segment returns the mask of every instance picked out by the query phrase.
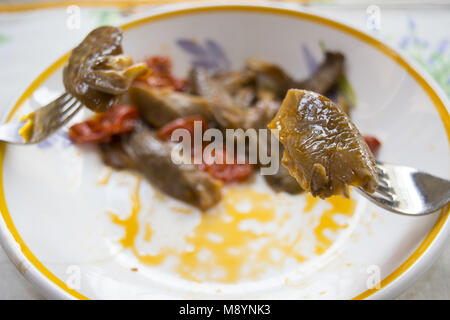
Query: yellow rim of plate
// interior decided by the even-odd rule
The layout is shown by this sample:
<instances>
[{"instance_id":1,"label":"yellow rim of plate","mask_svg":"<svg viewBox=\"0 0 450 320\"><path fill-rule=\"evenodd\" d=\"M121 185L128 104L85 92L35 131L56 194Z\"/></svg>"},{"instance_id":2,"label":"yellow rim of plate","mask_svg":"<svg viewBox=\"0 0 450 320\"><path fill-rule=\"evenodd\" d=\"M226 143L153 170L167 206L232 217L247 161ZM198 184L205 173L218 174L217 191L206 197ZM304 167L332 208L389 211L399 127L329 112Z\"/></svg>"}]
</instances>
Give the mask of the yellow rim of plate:
<instances>
[{"instance_id":1,"label":"yellow rim of plate","mask_svg":"<svg viewBox=\"0 0 450 320\"><path fill-rule=\"evenodd\" d=\"M122 26L123 31L154 21L182 15L221 11L222 12L231 11L260 12L293 17L316 22L337 29L353 36L371 45L391 58L407 71L422 87L435 105L446 131L448 140L450 141L450 116L445 106L437 94L422 76L405 61L401 56L381 42L362 32L341 23L322 17L302 12L270 7L260 7L248 5L219 5L208 7L198 7L182 9L154 15L131 22ZM75 290L70 288L41 263L28 247L19 234L11 218L5 199L3 181L3 168L6 145L1 143L0 148L0 211L7 228L20 247L22 254L30 261L32 265L54 284L67 293L78 299L87 299L89 298ZM446 222L450 212L450 205L447 205L441 212L435 224L432 229L419 246L403 263L380 283L380 289L369 289L358 295L352 299L364 299L385 287L409 269L424 253L430 246ZM42 73L39 77L34 80L17 101L7 118L8 121L22 104L46 79L63 66L69 57L69 53L60 58Z\"/></svg>"}]
</instances>

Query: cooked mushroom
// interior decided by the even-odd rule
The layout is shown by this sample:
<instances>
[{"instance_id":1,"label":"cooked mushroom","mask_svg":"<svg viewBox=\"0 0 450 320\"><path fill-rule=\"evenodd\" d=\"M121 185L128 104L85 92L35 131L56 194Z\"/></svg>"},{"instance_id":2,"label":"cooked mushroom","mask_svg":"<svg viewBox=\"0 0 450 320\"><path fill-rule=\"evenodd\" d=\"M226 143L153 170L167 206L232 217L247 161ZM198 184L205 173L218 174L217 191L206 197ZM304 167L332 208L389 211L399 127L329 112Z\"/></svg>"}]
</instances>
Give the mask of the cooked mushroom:
<instances>
[{"instance_id":1,"label":"cooked mushroom","mask_svg":"<svg viewBox=\"0 0 450 320\"><path fill-rule=\"evenodd\" d=\"M292 88L297 88L312 91L324 95L336 84L339 79L343 74L344 68L344 57L341 53L337 52L333 52L327 51L325 54L325 59L314 74L310 77L304 80L295 83Z\"/></svg>"},{"instance_id":2,"label":"cooked mushroom","mask_svg":"<svg viewBox=\"0 0 450 320\"><path fill-rule=\"evenodd\" d=\"M190 74L191 84L195 91L206 99L210 105L212 114L217 122L224 128L240 128L244 129L253 128L264 128L268 122L272 119L279 106L276 102L268 99L258 101L254 106L249 108L238 105L230 93L215 79L204 70L198 68L191 70Z\"/></svg>"},{"instance_id":3,"label":"cooked mushroom","mask_svg":"<svg viewBox=\"0 0 450 320\"><path fill-rule=\"evenodd\" d=\"M201 209L206 210L216 204L221 198L220 188L221 184L219 181L213 178L207 173L197 169L193 164L178 164L172 161L171 155L174 144L159 140L154 132L144 126L142 126L131 134L127 139L123 141L123 149L128 156L133 162L138 171L143 173L146 178L155 186L162 191L171 196Z\"/></svg>"},{"instance_id":4,"label":"cooked mushroom","mask_svg":"<svg viewBox=\"0 0 450 320\"><path fill-rule=\"evenodd\" d=\"M241 106L242 107L251 107L255 102L257 98L257 93L255 89L251 87L247 86L244 86L244 87L237 89L233 97L237 105Z\"/></svg>"},{"instance_id":5,"label":"cooked mushroom","mask_svg":"<svg viewBox=\"0 0 450 320\"><path fill-rule=\"evenodd\" d=\"M268 127L272 130L284 146L282 162L287 168L292 176L296 178L301 187L315 195L324 198L334 195L341 195L348 196L348 185L359 186L369 192L374 192L378 184L374 157L359 131L347 115L335 104L324 96L306 90L290 89L287 94L279 111Z\"/></svg>"},{"instance_id":6,"label":"cooked mushroom","mask_svg":"<svg viewBox=\"0 0 450 320\"><path fill-rule=\"evenodd\" d=\"M279 192L282 191L286 192L290 194L297 194L302 192L303 190L298 183L295 178L291 176L289 172L284 166L280 166L278 172L272 175L263 175L266 181L274 190Z\"/></svg>"},{"instance_id":7,"label":"cooked mushroom","mask_svg":"<svg viewBox=\"0 0 450 320\"><path fill-rule=\"evenodd\" d=\"M138 107L141 117L149 124L157 128L161 127L169 122L179 118L195 115L199 115L212 120L212 116L209 104L204 98L188 94L175 91L170 88L161 88L163 89L152 88L142 83L135 83L130 87L129 94L131 102Z\"/></svg>"},{"instance_id":8,"label":"cooked mushroom","mask_svg":"<svg viewBox=\"0 0 450 320\"><path fill-rule=\"evenodd\" d=\"M214 76L214 77L224 88L226 90L232 95L236 94L238 90L242 88L247 86L251 86L255 81L255 76L254 72L246 70L241 71L232 71L222 72Z\"/></svg>"},{"instance_id":9,"label":"cooked mushroom","mask_svg":"<svg viewBox=\"0 0 450 320\"><path fill-rule=\"evenodd\" d=\"M257 88L266 90L272 92L276 96L281 98L285 95L286 91L294 86L294 82L292 78L279 67L263 60L257 59L249 59L246 64L246 68L251 71L255 73L256 83Z\"/></svg>"},{"instance_id":10,"label":"cooked mushroom","mask_svg":"<svg viewBox=\"0 0 450 320\"><path fill-rule=\"evenodd\" d=\"M122 49L121 45L122 37L122 33L120 29L116 27L104 26L96 29L89 33L83 41L72 51L67 65L64 69L63 76L63 80L66 90L77 98L85 105L92 110L98 112L106 111L110 106L116 102L118 95L126 92L134 79L147 71L147 67L145 63L133 64L130 57L122 55Z\"/></svg>"},{"instance_id":11,"label":"cooked mushroom","mask_svg":"<svg viewBox=\"0 0 450 320\"><path fill-rule=\"evenodd\" d=\"M324 95L329 92L343 74L344 66L344 56L338 52L327 51L325 54L325 58L318 68L315 73L305 80L296 81L289 76L286 72L276 65L270 63L259 59L250 59L247 61L246 68L255 74L256 86L260 89L264 89L269 91L281 98L286 94L287 90L294 88L304 89L316 92Z\"/></svg>"},{"instance_id":12,"label":"cooked mushroom","mask_svg":"<svg viewBox=\"0 0 450 320\"><path fill-rule=\"evenodd\" d=\"M124 169L133 169L133 170L137 169L136 165L130 157L123 148L123 143L121 138L107 143L103 143L99 144L102 159L105 164L113 168L121 170Z\"/></svg>"},{"instance_id":13,"label":"cooked mushroom","mask_svg":"<svg viewBox=\"0 0 450 320\"><path fill-rule=\"evenodd\" d=\"M284 191L290 194L297 194L303 192L303 190L300 186L296 180L283 165L278 165L278 170L273 174L268 174L264 175L265 180L271 188L278 192ZM266 149L270 156L271 155L272 149L272 142L277 142L269 130L269 134L267 138L267 145ZM278 164L280 164L283 152L283 148L282 144L277 143L276 148L277 154L272 156L279 156ZM258 164L262 167L268 166L261 163L260 159L258 159ZM274 162L268 164L269 166L274 165Z\"/></svg>"}]
</instances>

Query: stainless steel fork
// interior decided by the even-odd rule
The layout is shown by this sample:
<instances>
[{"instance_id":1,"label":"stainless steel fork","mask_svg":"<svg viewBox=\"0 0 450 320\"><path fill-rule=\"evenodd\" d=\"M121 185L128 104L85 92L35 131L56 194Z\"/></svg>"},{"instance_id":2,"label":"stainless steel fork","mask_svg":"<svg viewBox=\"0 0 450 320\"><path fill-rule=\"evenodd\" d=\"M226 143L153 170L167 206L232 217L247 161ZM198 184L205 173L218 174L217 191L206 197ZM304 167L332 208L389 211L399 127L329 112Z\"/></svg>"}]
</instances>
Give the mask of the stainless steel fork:
<instances>
[{"instance_id":1,"label":"stainless steel fork","mask_svg":"<svg viewBox=\"0 0 450 320\"><path fill-rule=\"evenodd\" d=\"M45 106L29 114L20 121L16 121L8 122L0 126L0 141L17 144L33 144L38 143L44 140L69 121L82 107L82 103L78 101L75 97L68 93L64 93L56 99ZM20 133L24 126L29 126L26 130L30 130L26 134Z\"/></svg>"},{"instance_id":2,"label":"stainless steel fork","mask_svg":"<svg viewBox=\"0 0 450 320\"><path fill-rule=\"evenodd\" d=\"M445 206L450 200L450 181L425 173L413 168L404 166L385 163L377 161L377 168L379 184L374 194L369 194L360 188L356 188L363 195L377 205L393 212L401 214L418 216L433 213Z\"/></svg>"}]
</instances>

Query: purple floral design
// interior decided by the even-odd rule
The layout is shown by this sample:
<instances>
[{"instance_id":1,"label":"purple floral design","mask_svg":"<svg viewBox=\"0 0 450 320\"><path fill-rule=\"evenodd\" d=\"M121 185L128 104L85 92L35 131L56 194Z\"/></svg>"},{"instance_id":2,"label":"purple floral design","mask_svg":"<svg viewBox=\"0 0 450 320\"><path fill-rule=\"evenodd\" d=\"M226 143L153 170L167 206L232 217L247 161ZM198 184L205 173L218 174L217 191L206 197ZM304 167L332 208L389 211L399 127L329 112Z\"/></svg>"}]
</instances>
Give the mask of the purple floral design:
<instances>
[{"instance_id":1,"label":"purple floral design","mask_svg":"<svg viewBox=\"0 0 450 320\"><path fill-rule=\"evenodd\" d=\"M197 42L193 40L185 39L180 39L177 41L177 45L192 56L192 66L197 67L204 68L212 72L217 72L226 70L230 70L231 65L222 48L218 43L208 38L203 46Z\"/></svg>"},{"instance_id":2,"label":"purple floral design","mask_svg":"<svg viewBox=\"0 0 450 320\"><path fill-rule=\"evenodd\" d=\"M319 63L318 61L313 55L307 46L303 44L302 46L301 44L301 48L303 55L304 59L308 68L308 70L309 74L313 74L317 69L319 65Z\"/></svg>"},{"instance_id":3,"label":"purple floral design","mask_svg":"<svg viewBox=\"0 0 450 320\"><path fill-rule=\"evenodd\" d=\"M408 17L407 24L407 33L399 40L397 44L399 48L416 61L429 72L444 90L450 98L450 43L448 38L444 38L434 44L420 37L417 31L417 25L413 18Z\"/></svg>"}]
</instances>

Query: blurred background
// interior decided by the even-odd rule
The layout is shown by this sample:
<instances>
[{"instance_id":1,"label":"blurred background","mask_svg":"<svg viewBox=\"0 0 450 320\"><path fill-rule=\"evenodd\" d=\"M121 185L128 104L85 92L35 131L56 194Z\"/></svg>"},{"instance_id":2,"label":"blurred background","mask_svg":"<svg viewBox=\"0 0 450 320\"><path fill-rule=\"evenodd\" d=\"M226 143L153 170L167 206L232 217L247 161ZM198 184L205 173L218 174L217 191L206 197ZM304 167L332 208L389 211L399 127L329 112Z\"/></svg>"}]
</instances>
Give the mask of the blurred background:
<instances>
[{"instance_id":1,"label":"blurred background","mask_svg":"<svg viewBox=\"0 0 450 320\"><path fill-rule=\"evenodd\" d=\"M83 39L87 32L100 25L116 25L148 14L162 5L175 5L187 1L173 0L146 0L124 1L116 0L42 1L26 0L16 1L0 0L0 117L4 114L29 84L49 65ZM316 0L288 1L280 0L275 2L287 7L301 7L349 24L366 31L390 44L421 65L438 83L450 99L450 0L382 0L378 1L356 0ZM450 244L434 265L411 287L398 298L402 299L450 299ZM0 299L42 299L39 293L22 276L9 260L4 251L0 247ZM192 0L188 2L213 2ZM245 2L259 2L259 0L248 0ZM236 1L228 0L227 3Z\"/></svg>"}]
</instances>

